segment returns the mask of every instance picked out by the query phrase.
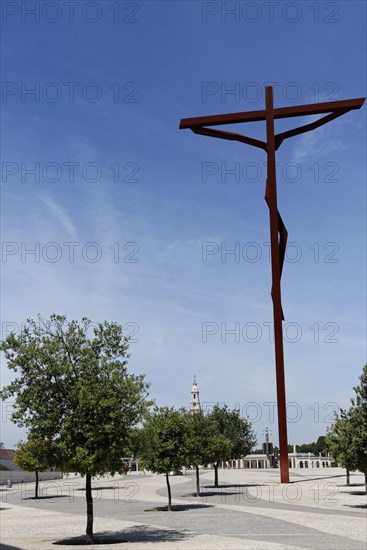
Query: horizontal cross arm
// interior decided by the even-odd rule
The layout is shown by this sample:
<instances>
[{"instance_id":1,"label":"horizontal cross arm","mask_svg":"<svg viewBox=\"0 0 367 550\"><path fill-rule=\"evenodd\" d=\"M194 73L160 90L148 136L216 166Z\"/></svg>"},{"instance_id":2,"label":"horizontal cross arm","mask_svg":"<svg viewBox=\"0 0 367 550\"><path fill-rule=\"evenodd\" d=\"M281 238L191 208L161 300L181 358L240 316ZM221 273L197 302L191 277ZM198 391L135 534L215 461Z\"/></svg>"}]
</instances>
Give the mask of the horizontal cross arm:
<instances>
[{"instance_id":1,"label":"horizontal cross arm","mask_svg":"<svg viewBox=\"0 0 367 550\"><path fill-rule=\"evenodd\" d=\"M337 118L342 115L349 111L346 109L331 113L311 123L283 132L279 134L275 135L275 148L278 149L282 142L286 139L315 129Z\"/></svg>"},{"instance_id":2,"label":"horizontal cross arm","mask_svg":"<svg viewBox=\"0 0 367 550\"><path fill-rule=\"evenodd\" d=\"M226 140L237 141L260 148L266 151L267 149L267 144L260 140L253 138L230 132L213 129L198 127L194 127L190 129L195 133L211 137L224 139Z\"/></svg>"},{"instance_id":3,"label":"horizontal cross arm","mask_svg":"<svg viewBox=\"0 0 367 550\"><path fill-rule=\"evenodd\" d=\"M364 103L366 98L356 98L356 99L332 101L333 102L326 102L302 105L283 108L274 109L274 118L287 118L297 116L313 115L336 112L342 111L341 115L348 111L361 108Z\"/></svg>"},{"instance_id":4,"label":"horizontal cross arm","mask_svg":"<svg viewBox=\"0 0 367 550\"><path fill-rule=\"evenodd\" d=\"M328 113L339 111L347 111L360 108L364 104L365 98L358 98L354 99L334 101L279 108L274 108L274 119L287 118L297 116L301 116ZM233 113L181 119L179 129L185 129L200 126L212 126L236 123L261 121L266 119L266 110L257 110L253 111Z\"/></svg>"}]
</instances>

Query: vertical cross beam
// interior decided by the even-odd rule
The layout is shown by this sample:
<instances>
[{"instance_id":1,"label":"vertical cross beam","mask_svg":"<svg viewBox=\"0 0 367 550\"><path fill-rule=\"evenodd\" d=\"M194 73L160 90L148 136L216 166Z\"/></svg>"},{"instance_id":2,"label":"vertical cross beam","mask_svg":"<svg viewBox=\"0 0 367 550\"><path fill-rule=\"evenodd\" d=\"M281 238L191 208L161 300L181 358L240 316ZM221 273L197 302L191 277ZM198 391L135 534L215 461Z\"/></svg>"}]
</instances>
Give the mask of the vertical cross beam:
<instances>
[{"instance_id":1,"label":"vertical cross beam","mask_svg":"<svg viewBox=\"0 0 367 550\"><path fill-rule=\"evenodd\" d=\"M270 230L272 277L272 293L274 324L277 399L278 407L278 423L280 454L280 471L281 483L289 483L288 443L287 432L286 405L283 342L283 329L282 325L283 317L281 302L281 291L280 280L282 264L284 260L286 233L285 228L277 209L276 169L275 160L274 116L273 99L273 89L269 85L266 89L266 124L267 146L267 178L265 198L269 208L270 220Z\"/></svg>"}]
</instances>

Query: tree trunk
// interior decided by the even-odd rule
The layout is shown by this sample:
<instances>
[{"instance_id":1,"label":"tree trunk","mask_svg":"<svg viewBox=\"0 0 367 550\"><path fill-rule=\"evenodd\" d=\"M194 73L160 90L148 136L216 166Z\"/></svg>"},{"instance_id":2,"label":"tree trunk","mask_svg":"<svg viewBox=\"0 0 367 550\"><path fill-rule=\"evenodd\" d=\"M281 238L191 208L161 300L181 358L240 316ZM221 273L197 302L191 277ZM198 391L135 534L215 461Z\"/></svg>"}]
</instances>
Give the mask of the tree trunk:
<instances>
[{"instance_id":1,"label":"tree trunk","mask_svg":"<svg viewBox=\"0 0 367 550\"><path fill-rule=\"evenodd\" d=\"M215 471L214 479L214 483L215 487L217 487L219 486L218 481L218 467L219 463L215 463L214 466L214 473Z\"/></svg>"},{"instance_id":2,"label":"tree trunk","mask_svg":"<svg viewBox=\"0 0 367 550\"><path fill-rule=\"evenodd\" d=\"M86 474L86 492L87 514L86 539L86 544L94 544L93 537L93 501L91 483L91 474Z\"/></svg>"},{"instance_id":3,"label":"tree trunk","mask_svg":"<svg viewBox=\"0 0 367 550\"><path fill-rule=\"evenodd\" d=\"M35 499L38 499L38 495L39 481L39 473L36 469L35 473L36 477L35 492Z\"/></svg>"},{"instance_id":4,"label":"tree trunk","mask_svg":"<svg viewBox=\"0 0 367 550\"><path fill-rule=\"evenodd\" d=\"M168 511L172 511L172 506L171 491L169 479L169 476L167 472L166 474L166 481L168 493Z\"/></svg>"},{"instance_id":5,"label":"tree trunk","mask_svg":"<svg viewBox=\"0 0 367 550\"><path fill-rule=\"evenodd\" d=\"M199 497L200 497L200 483L199 470L199 466L197 465L195 465L196 473L196 496Z\"/></svg>"},{"instance_id":6,"label":"tree trunk","mask_svg":"<svg viewBox=\"0 0 367 550\"><path fill-rule=\"evenodd\" d=\"M350 484L350 473L348 469L346 471L346 485L349 486Z\"/></svg>"}]
</instances>

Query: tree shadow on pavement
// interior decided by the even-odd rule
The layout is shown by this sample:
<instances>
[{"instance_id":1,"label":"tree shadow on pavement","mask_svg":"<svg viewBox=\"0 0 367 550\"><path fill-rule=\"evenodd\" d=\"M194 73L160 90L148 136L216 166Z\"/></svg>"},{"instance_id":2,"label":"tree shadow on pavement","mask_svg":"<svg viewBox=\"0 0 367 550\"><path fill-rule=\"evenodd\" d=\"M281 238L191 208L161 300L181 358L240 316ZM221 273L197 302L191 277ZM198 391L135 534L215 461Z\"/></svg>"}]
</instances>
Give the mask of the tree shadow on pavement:
<instances>
[{"instance_id":1,"label":"tree shadow on pavement","mask_svg":"<svg viewBox=\"0 0 367 550\"><path fill-rule=\"evenodd\" d=\"M362 491L340 491L340 493L352 495L357 496L366 496L366 494L364 490Z\"/></svg>"},{"instance_id":2,"label":"tree shadow on pavement","mask_svg":"<svg viewBox=\"0 0 367 550\"><path fill-rule=\"evenodd\" d=\"M365 497L366 500L367 496L364 490L362 491L351 491L353 492L347 491L343 491L342 493L361 497ZM367 503L365 499L365 502L362 504L343 504L343 506L351 508L367 509Z\"/></svg>"},{"instance_id":3,"label":"tree shadow on pavement","mask_svg":"<svg viewBox=\"0 0 367 550\"><path fill-rule=\"evenodd\" d=\"M351 505L345 504L342 506L353 508L367 509L367 504L363 504Z\"/></svg>"},{"instance_id":4,"label":"tree shadow on pavement","mask_svg":"<svg viewBox=\"0 0 367 550\"><path fill-rule=\"evenodd\" d=\"M217 487L213 485L206 485L201 488L200 494L198 498L204 498L214 496L222 496L224 495L229 496L234 495L238 495L240 489L257 487L262 485L254 483L242 484L239 483L235 484L224 484ZM181 496L185 497L196 498L196 492L183 495ZM234 491L229 490L234 488Z\"/></svg>"},{"instance_id":5,"label":"tree shadow on pavement","mask_svg":"<svg viewBox=\"0 0 367 550\"><path fill-rule=\"evenodd\" d=\"M68 495L44 495L46 496L30 497L24 497L23 496L22 501L34 500L32 501L44 500L57 499L64 498L68 498Z\"/></svg>"},{"instance_id":6,"label":"tree shadow on pavement","mask_svg":"<svg viewBox=\"0 0 367 550\"><path fill-rule=\"evenodd\" d=\"M229 488L248 487L253 487L260 486L260 484L254 483L248 483L244 484L238 483L230 484L225 483L225 484L218 485L218 487L217 487L214 485L208 485L202 486L206 489L207 488L211 488L219 490L225 488Z\"/></svg>"},{"instance_id":7,"label":"tree shadow on pavement","mask_svg":"<svg viewBox=\"0 0 367 550\"><path fill-rule=\"evenodd\" d=\"M176 529L164 529L154 528L148 525L143 525L139 526L133 527L118 532L108 531L95 533L94 538L94 544L114 544L126 542L157 542L173 542L182 541L190 538L195 535L188 532L175 530ZM53 542L54 545L85 545L85 535L82 536L72 537ZM11 546L8 550L12 550Z\"/></svg>"},{"instance_id":8,"label":"tree shadow on pavement","mask_svg":"<svg viewBox=\"0 0 367 550\"><path fill-rule=\"evenodd\" d=\"M213 506L214 505L200 504L176 504L172 505L172 511L175 512L180 512L189 510L193 510L203 508L212 508ZM166 512L168 511L168 507L166 506L162 506L144 510L144 512Z\"/></svg>"},{"instance_id":9,"label":"tree shadow on pavement","mask_svg":"<svg viewBox=\"0 0 367 550\"><path fill-rule=\"evenodd\" d=\"M118 486L117 482L115 485L107 486L92 486L92 491L103 490L115 490ZM74 491L85 492L85 487L81 487L83 488L78 488Z\"/></svg>"},{"instance_id":10,"label":"tree shadow on pavement","mask_svg":"<svg viewBox=\"0 0 367 550\"><path fill-rule=\"evenodd\" d=\"M300 479L292 480L291 483L301 483L310 481L325 480L336 478L345 478L345 474L334 474L326 475L318 477L308 477L307 475L303 475L297 472L295 475L297 476L304 477L304 479ZM290 469L290 474L294 473Z\"/></svg>"}]
</instances>

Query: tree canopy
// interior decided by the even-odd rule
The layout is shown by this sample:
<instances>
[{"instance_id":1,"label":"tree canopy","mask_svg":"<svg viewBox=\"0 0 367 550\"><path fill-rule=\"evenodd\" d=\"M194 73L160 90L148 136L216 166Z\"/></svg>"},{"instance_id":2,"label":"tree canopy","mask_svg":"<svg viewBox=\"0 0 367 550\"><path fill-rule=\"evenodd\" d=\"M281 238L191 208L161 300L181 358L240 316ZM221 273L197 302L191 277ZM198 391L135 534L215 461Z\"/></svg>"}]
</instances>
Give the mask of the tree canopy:
<instances>
[{"instance_id":1,"label":"tree canopy","mask_svg":"<svg viewBox=\"0 0 367 550\"><path fill-rule=\"evenodd\" d=\"M358 470L365 474L366 492L367 495L367 363L363 369L360 379L360 384L354 387L355 395L351 400L351 407L347 410L342 410L336 416L335 421L328 431L326 439L329 446L331 455L344 467L349 471Z\"/></svg>"},{"instance_id":2,"label":"tree canopy","mask_svg":"<svg viewBox=\"0 0 367 550\"><path fill-rule=\"evenodd\" d=\"M351 400L352 406L350 409L350 418L353 428L354 433L352 443L352 448L357 469L365 474L366 492L367 494L367 363L363 369L360 379L360 384L354 387L355 395Z\"/></svg>"},{"instance_id":3,"label":"tree canopy","mask_svg":"<svg viewBox=\"0 0 367 550\"><path fill-rule=\"evenodd\" d=\"M128 443L130 430L144 417L150 404L144 376L131 374L127 372L128 340L122 333L122 327L116 323L104 322L92 327L91 321L83 317L82 322L75 321L67 322L65 316L53 315L45 321L39 317L37 322L29 319L19 334L11 334L1 343L9 368L17 374L16 378L1 391L1 398L15 397L12 420L20 426L27 426L36 438L52 441L55 449L54 465L64 471L74 471L86 476L87 518L87 543L93 543L93 511L91 485L91 476L122 472L124 451Z\"/></svg>"},{"instance_id":4,"label":"tree canopy","mask_svg":"<svg viewBox=\"0 0 367 550\"><path fill-rule=\"evenodd\" d=\"M231 455L232 444L230 440L218 432L218 427L214 419L210 416L206 415L202 412L198 412L194 414L188 413L189 437L188 445L189 463L195 466L196 474L196 495L200 497L199 465L211 464L218 461L218 457Z\"/></svg>"},{"instance_id":5,"label":"tree canopy","mask_svg":"<svg viewBox=\"0 0 367 550\"><path fill-rule=\"evenodd\" d=\"M167 407L156 407L147 420L141 433L141 438L144 443L140 448L142 463L143 467L156 473L165 474L168 494L168 510L172 510L171 497L171 492L169 480L169 473L177 471L188 464L189 456L189 438L188 417L186 409L177 410Z\"/></svg>"},{"instance_id":6,"label":"tree canopy","mask_svg":"<svg viewBox=\"0 0 367 550\"><path fill-rule=\"evenodd\" d=\"M349 411L341 409L337 416L336 416L334 424L329 429L327 435L327 440L331 456L348 471L354 471L356 467L355 457L352 451L352 442L354 435L353 425L352 425Z\"/></svg>"},{"instance_id":7,"label":"tree canopy","mask_svg":"<svg viewBox=\"0 0 367 550\"><path fill-rule=\"evenodd\" d=\"M39 478L38 473L48 469L53 462L52 453L52 446L48 440L40 440L30 437L27 442L21 441L17 444L17 448L13 456L13 463L21 469L26 471L35 472L36 476L35 491L35 498L38 499L38 492Z\"/></svg>"},{"instance_id":8,"label":"tree canopy","mask_svg":"<svg viewBox=\"0 0 367 550\"><path fill-rule=\"evenodd\" d=\"M230 441L230 447L224 446L219 451L214 464L215 476L215 486L218 486L218 465L219 461L227 461L240 458L249 454L256 443L256 437L249 421L241 417L240 411L236 409L230 410L227 405L220 406L218 403L213 408L209 415L216 425L218 434Z\"/></svg>"},{"instance_id":9,"label":"tree canopy","mask_svg":"<svg viewBox=\"0 0 367 550\"><path fill-rule=\"evenodd\" d=\"M299 444L296 446L297 452L304 453L310 453L316 456L320 454L326 456L328 452L328 444L326 438L327 437L323 435L318 437L318 438L315 442L309 443ZM288 445L288 452L293 452L293 445Z\"/></svg>"}]
</instances>

